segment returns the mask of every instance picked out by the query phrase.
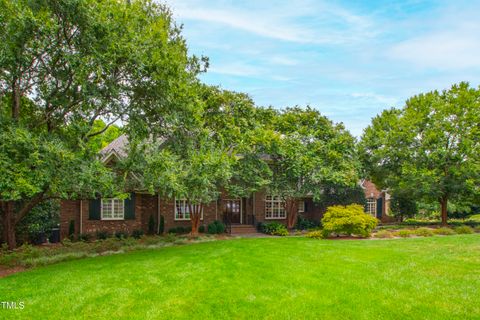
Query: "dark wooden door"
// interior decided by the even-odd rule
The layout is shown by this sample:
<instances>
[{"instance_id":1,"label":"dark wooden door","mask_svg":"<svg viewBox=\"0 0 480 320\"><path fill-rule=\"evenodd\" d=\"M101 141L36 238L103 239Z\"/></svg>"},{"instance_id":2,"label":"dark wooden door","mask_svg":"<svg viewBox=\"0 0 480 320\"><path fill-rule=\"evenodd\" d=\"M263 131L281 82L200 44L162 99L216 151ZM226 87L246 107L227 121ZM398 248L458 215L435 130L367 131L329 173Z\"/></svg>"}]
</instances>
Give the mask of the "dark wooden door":
<instances>
[{"instance_id":1,"label":"dark wooden door","mask_svg":"<svg viewBox=\"0 0 480 320\"><path fill-rule=\"evenodd\" d=\"M230 219L231 223L240 223L241 221L241 203L239 199L237 200L223 200L223 213L225 216L229 216L231 220Z\"/></svg>"}]
</instances>

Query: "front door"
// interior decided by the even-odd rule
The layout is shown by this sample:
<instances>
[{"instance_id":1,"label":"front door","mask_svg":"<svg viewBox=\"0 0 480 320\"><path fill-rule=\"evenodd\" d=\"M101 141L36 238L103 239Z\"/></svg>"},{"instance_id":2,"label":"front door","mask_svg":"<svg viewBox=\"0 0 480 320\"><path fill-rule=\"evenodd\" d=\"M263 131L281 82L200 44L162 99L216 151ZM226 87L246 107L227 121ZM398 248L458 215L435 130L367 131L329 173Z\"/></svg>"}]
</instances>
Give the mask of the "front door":
<instances>
[{"instance_id":1,"label":"front door","mask_svg":"<svg viewBox=\"0 0 480 320\"><path fill-rule=\"evenodd\" d=\"M241 223L241 202L238 198L234 200L223 200L223 213L225 216L229 216L231 220L231 223Z\"/></svg>"}]
</instances>

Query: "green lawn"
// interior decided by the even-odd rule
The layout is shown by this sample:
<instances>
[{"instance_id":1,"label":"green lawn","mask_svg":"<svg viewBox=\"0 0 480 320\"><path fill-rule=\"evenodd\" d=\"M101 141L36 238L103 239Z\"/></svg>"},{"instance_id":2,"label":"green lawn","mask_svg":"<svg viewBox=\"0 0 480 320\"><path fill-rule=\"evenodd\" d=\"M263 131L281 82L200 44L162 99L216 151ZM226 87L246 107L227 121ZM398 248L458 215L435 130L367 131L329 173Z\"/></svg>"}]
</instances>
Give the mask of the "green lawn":
<instances>
[{"instance_id":1,"label":"green lawn","mask_svg":"<svg viewBox=\"0 0 480 320\"><path fill-rule=\"evenodd\" d=\"M53 319L89 318L96 319L152 319L157 318L210 319L257 319L261 318L280 319L480 319L480 234L441 237L381 240L347 241L315 240L304 238L268 238L228 240L99 257L67 262L40 268L0 279L0 301L25 301L24 310L0 310L0 318Z\"/></svg>"}]
</instances>

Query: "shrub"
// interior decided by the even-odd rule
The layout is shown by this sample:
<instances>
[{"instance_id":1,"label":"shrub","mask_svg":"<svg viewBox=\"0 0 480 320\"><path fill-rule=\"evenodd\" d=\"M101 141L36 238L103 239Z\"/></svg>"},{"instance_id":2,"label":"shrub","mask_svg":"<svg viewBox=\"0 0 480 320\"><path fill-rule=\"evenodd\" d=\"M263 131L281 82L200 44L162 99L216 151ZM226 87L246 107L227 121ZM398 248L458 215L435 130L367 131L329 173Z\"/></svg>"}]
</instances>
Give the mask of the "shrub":
<instances>
[{"instance_id":1,"label":"shrub","mask_svg":"<svg viewBox=\"0 0 480 320\"><path fill-rule=\"evenodd\" d=\"M118 239L124 239L128 238L129 235L128 232L124 231L118 231L116 232L115 233L115 237Z\"/></svg>"},{"instance_id":2,"label":"shrub","mask_svg":"<svg viewBox=\"0 0 480 320\"><path fill-rule=\"evenodd\" d=\"M435 234L440 235L451 235L456 233L452 230L452 229L444 227L436 229L433 230L434 235Z\"/></svg>"},{"instance_id":3,"label":"shrub","mask_svg":"<svg viewBox=\"0 0 480 320\"><path fill-rule=\"evenodd\" d=\"M106 240L110 236L108 232L106 231L97 231L96 234L96 238L99 240Z\"/></svg>"},{"instance_id":4,"label":"shrub","mask_svg":"<svg viewBox=\"0 0 480 320\"><path fill-rule=\"evenodd\" d=\"M168 233L168 234L164 236L164 238L165 242L169 242L172 243L176 241L176 235L173 233Z\"/></svg>"},{"instance_id":5,"label":"shrub","mask_svg":"<svg viewBox=\"0 0 480 320\"><path fill-rule=\"evenodd\" d=\"M153 215L151 214L149 218L148 225L148 234L152 235L153 234L155 233L155 223Z\"/></svg>"},{"instance_id":6,"label":"shrub","mask_svg":"<svg viewBox=\"0 0 480 320\"><path fill-rule=\"evenodd\" d=\"M414 231L415 235L423 237L429 237L434 235L433 231L431 229L422 227L423 228L419 228Z\"/></svg>"},{"instance_id":7,"label":"shrub","mask_svg":"<svg viewBox=\"0 0 480 320\"><path fill-rule=\"evenodd\" d=\"M165 225L164 217L162 214L160 217L159 230L160 231L158 231L160 235L164 233Z\"/></svg>"},{"instance_id":8,"label":"shrub","mask_svg":"<svg viewBox=\"0 0 480 320\"><path fill-rule=\"evenodd\" d=\"M309 220L303 217L299 216L295 227L298 230L306 230L315 228L319 226L319 223L312 220Z\"/></svg>"},{"instance_id":9,"label":"shrub","mask_svg":"<svg viewBox=\"0 0 480 320\"><path fill-rule=\"evenodd\" d=\"M133 230L132 233L132 237L136 239L140 239L144 234L143 230L139 229L135 230Z\"/></svg>"},{"instance_id":10,"label":"shrub","mask_svg":"<svg viewBox=\"0 0 480 320\"><path fill-rule=\"evenodd\" d=\"M204 225L200 225L199 230L197 230L201 233L205 233L205 226Z\"/></svg>"},{"instance_id":11,"label":"shrub","mask_svg":"<svg viewBox=\"0 0 480 320\"><path fill-rule=\"evenodd\" d=\"M412 236L412 232L411 230L403 229L405 230L400 230L394 233L394 235L400 237L405 238L410 237Z\"/></svg>"},{"instance_id":12,"label":"shrub","mask_svg":"<svg viewBox=\"0 0 480 320\"><path fill-rule=\"evenodd\" d=\"M385 230L381 230L377 232L374 235L375 238L392 238L393 236L393 234L389 231Z\"/></svg>"},{"instance_id":13,"label":"shrub","mask_svg":"<svg viewBox=\"0 0 480 320\"><path fill-rule=\"evenodd\" d=\"M322 239L324 238L323 233L321 230L316 230L314 231L308 232L306 235L306 237L316 239Z\"/></svg>"},{"instance_id":14,"label":"shrub","mask_svg":"<svg viewBox=\"0 0 480 320\"><path fill-rule=\"evenodd\" d=\"M220 234L225 232L225 226L221 221L215 220L215 221L211 223L207 226L207 230L209 234Z\"/></svg>"},{"instance_id":15,"label":"shrub","mask_svg":"<svg viewBox=\"0 0 480 320\"><path fill-rule=\"evenodd\" d=\"M471 227L464 225L462 226L458 226L460 227L455 228L455 232L458 234L471 234L473 233L473 229Z\"/></svg>"},{"instance_id":16,"label":"shrub","mask_svg":"<svg viewBox=\"0 0 480 320\"><path fill-rule=\"evenodd\" d=\"M90 235L85 233L80 234L78 235L78 239L79 241L83 241L86 242L90 240Z\"/></svg>"},{"instance_id":17,"label":"shrub","mask_svg":"<svg viewBox=\"0 0 480 320\"><path fill-rule=\"evenodd\" d=\"M332 206L328 208L322 220L323 230L324 236L328 236L333 233L337 234L358 235L365 237L369 236L372 230L376 227L378 220L364 212L364 208L360 205L356 204L345 206Z\"/></svg>"},{"instance_id":18,"label":"shrub","mask_svg":"<svg viewBox=\"0 0 480 320\"><path fill-rule=\"evenodd\" d=\"M263 231L264 233L272 235L285 236L289 234L287 229L286 226L280 223L276 222L270 222L272 223L267 223L263 224Z\"/></svg>"}]
</instances>

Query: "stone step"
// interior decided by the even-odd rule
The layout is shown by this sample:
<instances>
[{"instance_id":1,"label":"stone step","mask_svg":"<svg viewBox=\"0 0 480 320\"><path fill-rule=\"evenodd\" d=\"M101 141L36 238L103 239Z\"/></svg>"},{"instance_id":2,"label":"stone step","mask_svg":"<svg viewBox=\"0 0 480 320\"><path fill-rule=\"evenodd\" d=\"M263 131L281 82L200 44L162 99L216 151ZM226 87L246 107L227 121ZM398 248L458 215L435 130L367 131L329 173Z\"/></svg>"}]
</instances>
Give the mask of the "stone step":
<instances>
[{"instance_id":1,"label":"stone step","mask_svg":"<svg viewBox=\"0 0 480 320\"><path fill-rule=\"evenodd\" d=\"M231 233L234 234L251 234L258 233L256 228L254 226L250 225L232 225L231 228Z\"/></svg>"}]
</instances>

